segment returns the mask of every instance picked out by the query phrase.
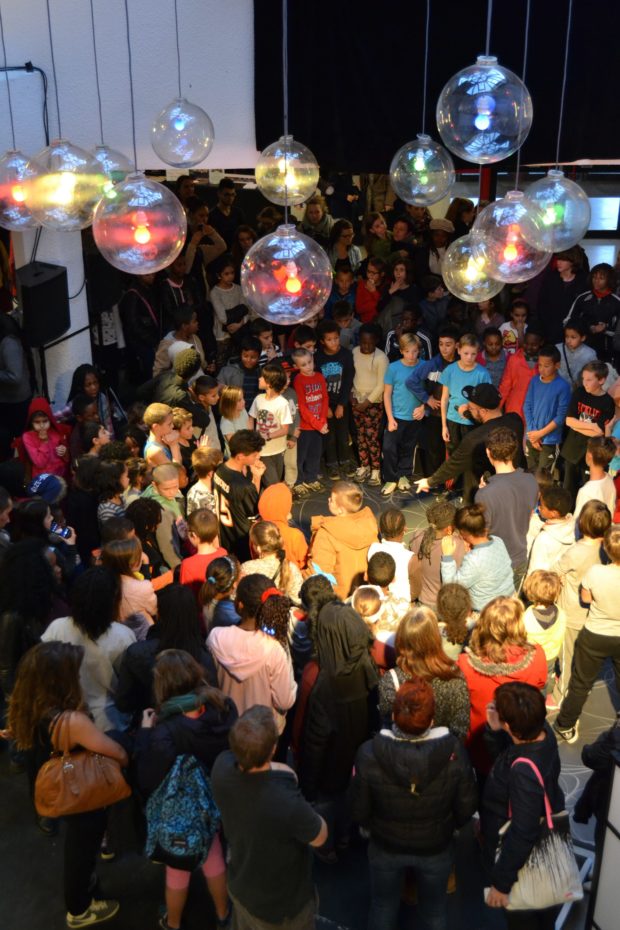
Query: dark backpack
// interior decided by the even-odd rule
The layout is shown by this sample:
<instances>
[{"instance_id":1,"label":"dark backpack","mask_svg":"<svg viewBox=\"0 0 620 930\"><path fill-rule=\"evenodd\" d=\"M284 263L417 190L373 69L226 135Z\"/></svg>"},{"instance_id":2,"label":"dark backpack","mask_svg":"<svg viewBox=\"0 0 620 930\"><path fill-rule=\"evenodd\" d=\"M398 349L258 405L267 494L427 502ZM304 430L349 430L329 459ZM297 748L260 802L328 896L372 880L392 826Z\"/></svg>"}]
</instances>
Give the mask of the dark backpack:
<instances>
[{"instance_id":1,"label":"dark backpack","mask_svg":"<svg viewBox=\"0 0 620 930\"><path fill-rule=\"evenodd\" d=\"M220 826L220 814L213 798L210 781L201 765L193 755L184 754L178 756L167 776L150 797L146 805L147 827L146 853L152 858L179 870L192 871L206 860L214 837Z\"/></svg>"}]
</instances>

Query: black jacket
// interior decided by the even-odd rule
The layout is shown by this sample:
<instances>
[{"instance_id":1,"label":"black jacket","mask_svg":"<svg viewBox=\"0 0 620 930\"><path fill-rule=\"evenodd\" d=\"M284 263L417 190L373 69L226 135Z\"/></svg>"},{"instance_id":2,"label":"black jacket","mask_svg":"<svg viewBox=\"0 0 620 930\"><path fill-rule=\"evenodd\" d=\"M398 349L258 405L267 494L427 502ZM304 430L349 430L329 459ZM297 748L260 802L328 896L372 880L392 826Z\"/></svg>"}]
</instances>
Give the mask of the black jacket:
<instances>
[{"instance_id":1,"label":"black jacket","mask_svg":"<svg viewBox=\"0 0 620 930\"><path fill-rule=\"evenodd\" d=\"M515 745L504 731L494 732L487 728L485 732L485 741L490 752L497 757L484 788L481 815L481 824L484 841L485 863L493 886L507 895L517 878L518 871L525 863L540 834L540 820L544 815L544 797L543 790L532 768L526 763L513 764L518 757L527 757L536 764L543 778L553 813L562 811L565 805L564 794L558 782L561 768L556 738L549 725L545 723L545 741ZM501 854L495 863L499 830L509 818L509 804L512 812L511 825L503 837Z\"/></svg>"},{"instance_id":2,"label":"black jacket","mask_svg":"<svg viewBox=\"0 0 620 930\"><path fill-rule=\"evenodd\" d=\"M131 713L140 712L155 705L152 691L154 666L160 647L159 638L154 636L130 645L123 657L115 699L116 706L123 712ZM205 672L206 681L217 688L217 676L213 658L205 647L202 651L201 664Z\"/></svg>"},{"instance_id":3,"label":"black jacket","mask_svg":"<svg viewBox=\"0 0 620 930\"><path fill-rule=\"evenodd\" d=\"M228 748L228 735L238 716L234 702L226 697L222 712L211 705L206 705L203 715L195 719L179 714L159 722L152 728L141 728L138 732L135 744L135 768L138 785L143 797L148 797L164 780L178 755L189 754L197 758L209 775L217 756Z\"/></svg>"},{"instance_id":4,"label":"black jacket","mask_svg":"<svg viewBox=\"0 0 620 930\"><path fill-rule=\"evenodd\" d=\"M506 413L501 416L490 420L477 426L468 432L446 462L432 475L428 479L429 487L434 488L464 473L472 473L479 480L480 476L487 470L492 470L485 451L488 435L494 428L503 427L511 429L516 435L521 449L523 436L523 422L517 413ZM519 460L518 465L523 464Z\"/></svg>"},{"instance_id":5,"label":"black jacket","mask_svg":"<svg viewBox=\"0 0 620 930\"><path fill-rule=\"evenodd\" d=\"M354 820L369 831L373 842L385 849L395 852L432 855L448 847L455 829L465 824L477 809L477 790L473 771L465 750L460 741L445 728L436 728L426 740L411 740L397 736L391 731L383 730L359 749L355 762L356 773L351 786L351 806Z\"/></svg>"},{"instance_id":6,"label":"black jacket","mask_svg":"<svg viewBox=\"0 0 620 930\"><path fill-rule=\"evenodd\" d=\"M15 611L5 611L0 614L0 689L7 699L14 687L16 670L21 658L28 650L39 642L47 624L33 618L25 618Z\"/></svg>"},{"instance_id":7,"label":"black jacket","mask_svg":"<svg viewBox=\"0 0 620 930\"><path fill-rule=\"evenodd\" d=\"M609 791L609 787L612 776L614 761L614 757L620 757L620 714L618 714L615 722L611 728L598 736L594 743L584 746L581 757L584 764L593 771L575 805L574 812L574 821L586 824L593 814L597 820L597 834L604 829L604 824Z\"/></svg>"}]
</instances>

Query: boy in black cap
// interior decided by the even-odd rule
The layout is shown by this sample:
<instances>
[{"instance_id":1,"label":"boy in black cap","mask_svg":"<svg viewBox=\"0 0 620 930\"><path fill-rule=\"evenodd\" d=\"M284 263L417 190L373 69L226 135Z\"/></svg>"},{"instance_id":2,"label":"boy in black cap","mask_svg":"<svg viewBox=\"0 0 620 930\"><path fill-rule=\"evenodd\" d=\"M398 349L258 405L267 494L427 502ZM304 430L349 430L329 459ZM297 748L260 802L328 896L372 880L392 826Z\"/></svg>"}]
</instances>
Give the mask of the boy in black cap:
<instances>
[{"instance_id":1,"label":"boy in black cap","mask_svg":"<svg viewBox=\"0 0 620 930\"><path fill-rule=\"evenodd\" d=\"M516 434L520 449L522 448L523 432L523 424L519 415L515 413L504 414L501 409L501 397L498 390L490 383L481 383L474 386L466 386L461 390L468 402L465 416L477 425L463 439L446 462L430 476L416 482L416 493L426 492L444 483L449 479L464 475L463 503L470 504L479 485L481 476L490 467L486 454L486 444L489 433L497 427L507 427Z\"/></svg>"}]
</instances>

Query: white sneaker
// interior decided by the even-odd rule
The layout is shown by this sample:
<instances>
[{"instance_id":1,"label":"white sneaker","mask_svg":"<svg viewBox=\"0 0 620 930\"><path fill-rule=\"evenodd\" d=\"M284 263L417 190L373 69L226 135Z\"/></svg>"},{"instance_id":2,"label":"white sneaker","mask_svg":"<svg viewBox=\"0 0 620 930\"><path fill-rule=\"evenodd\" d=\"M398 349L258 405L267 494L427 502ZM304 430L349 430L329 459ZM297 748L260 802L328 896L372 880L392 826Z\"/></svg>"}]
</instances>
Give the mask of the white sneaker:
<instances>
[{"instance_id":1,"label":"white sneaker","mask_svg":"<svg viewBox=\"0 0 620 930\"><path fill-rule=\"evenodd\" d=\"M403 476L398 480L398 489L402 491L407 491L411 489L411 485L407 477Z\"/></svg>"},{"instance_id":2,"label":"white sneaker","mask_svg":"<svg viewBox=\"0 0 620 930\"><path fill-rule=\"evenodd\" d=\"M381 490L381 494L385 496L389 496L396 490L397 486L396 482L389 481L384 484Z\"/></svg>"},{"instance_id":3,"label":"white sneaker","mask_svg":"<svg viewBox=\"0 0 620 930\"><path fill-rule=\"evenodd\" d=\"M368 481L369 486L379 486L381 483L380 473L379 469L372 469Z\"/></svg>"},{"instance_id":4,"label":"white sneaker","mask_svg":"<svg viewBox=\"0 0 620 930\"><path fill-rule=\"evenodd\" d=\"M363 481L368 477L370 469L366 466L360 466L355 473L355 478L359 481Z\"/></svg>"}]
</instances>

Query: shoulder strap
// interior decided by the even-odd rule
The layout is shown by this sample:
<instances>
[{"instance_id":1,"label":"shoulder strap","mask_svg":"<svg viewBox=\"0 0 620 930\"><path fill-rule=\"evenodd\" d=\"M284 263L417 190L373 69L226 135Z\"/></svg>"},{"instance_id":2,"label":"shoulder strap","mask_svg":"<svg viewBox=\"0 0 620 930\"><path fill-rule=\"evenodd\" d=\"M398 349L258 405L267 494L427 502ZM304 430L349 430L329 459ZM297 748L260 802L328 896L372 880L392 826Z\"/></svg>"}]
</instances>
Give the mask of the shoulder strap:
<instances>
[{"instance_id":1,"label":"shoulder strap","mask_svg":"<svg viewBox=\"0 0 620 930\"><path fill-rule=\"evenodd\" d=\"M67 753L70 748L70 722L72 711L64 711L58 715L52 725L52 729L50 735L51 739L52 749L57 752Z\"/></svg>"},{"instance_id":2,"label":"shoulder strap","mask_svg":"<svg viewBox=\"0 0 620 930\"><path fill-rule=\"evenodd\" d=\"M564 358L570 379L573 385L574 381L571 369L568 360L566 350L566 346L563 342L562 349Z\"/></svg>"},{"instance_id":3,"label":"shoulder strap","mask_svg":"<svg viewBox=\"0 0 620 930\"><path fill-rule=\"evenodd\" d=\"M390 669L390 675L393 681L395 692L399 692L398 691L400 687L400 683L400 682L395 668Z\"/></svg>"},{"instance_id":4,"label":"shoulder strap","mask_svg":"<svg viewBox=\"0 0 620 930\"><path fill-rule=\"evenodd\" d=\"M549 799L545 789L544 779L535 763L530 759L526 757L517 757L511 765L511 768L518 763L525 763L530 766L536 775L538 781L543 789L545 808L546 818L549 829L553 829L552 813ZM509 807L509 817L511 817L511 811Z\"/></svg>"}]
</instances>

